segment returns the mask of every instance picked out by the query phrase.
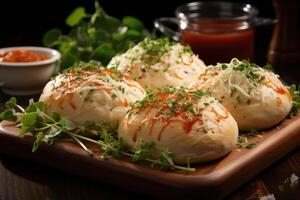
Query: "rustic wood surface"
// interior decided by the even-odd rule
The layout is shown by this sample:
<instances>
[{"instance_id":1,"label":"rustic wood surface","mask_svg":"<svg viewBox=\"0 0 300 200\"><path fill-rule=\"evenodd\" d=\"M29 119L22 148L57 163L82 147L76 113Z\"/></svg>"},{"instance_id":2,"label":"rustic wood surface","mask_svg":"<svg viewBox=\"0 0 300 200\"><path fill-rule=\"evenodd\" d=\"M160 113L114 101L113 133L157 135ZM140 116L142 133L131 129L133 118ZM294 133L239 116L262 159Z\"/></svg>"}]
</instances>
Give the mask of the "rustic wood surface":
<instances>
[{"instance_id":1,"label":"rustic wood surface","mask_svg":"<svg viewBox=\"0 0 300 200\"><path fill-rule=\"evenodd\" d=\"M85 200L102 199L151 199L151 197L142 195L104 184L102 184L62 172L40 165L35 164L27 161L1 156L0 171L0 200L19 200L52 199L77 200L81 199ZM284 200L295 199L299 199L300 190L299 183L296 187L292 188L289 183L285 183L285 180L290 177L292 173L300 175L300 149L293 152L263 172L257 177L234 192L225 199L231 200L245 200L243 199L253 200L269 194L274 194L275 198Z\"/></svg>"}]
</instances>

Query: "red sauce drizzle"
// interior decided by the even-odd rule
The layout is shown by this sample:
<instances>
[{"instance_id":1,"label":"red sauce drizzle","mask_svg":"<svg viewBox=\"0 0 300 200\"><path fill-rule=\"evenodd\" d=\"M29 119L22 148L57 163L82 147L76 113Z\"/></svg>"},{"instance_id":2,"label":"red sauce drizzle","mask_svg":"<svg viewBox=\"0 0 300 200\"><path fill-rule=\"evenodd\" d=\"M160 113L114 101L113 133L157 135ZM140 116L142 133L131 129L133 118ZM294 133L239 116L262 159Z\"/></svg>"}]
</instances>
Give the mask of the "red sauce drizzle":
<instances>
[{"instance_id":1,"label":"red sauce drizzle","mask_svg":"<svg viewBox=\"0 0 300 200\"><path fill-rule=\"evenodd\" d=\"M174 117L165 118L159 111L154 117L153 116L150 120L151 125L149 131L149 135L151 135L153 131L153 128L155 124L157 121L161 121L164 123L158 134L157 139L159 142L160 140L162 135L166 128L173 122L181 122L182 124L183 129L185 133L186 134L187 134L191 131L194 124L199 121L202 121L202 117L200 116L195 116L191 119L185 119L184 117L184 113L185 115L186 111L181 111L178 116Z\"/></svg>"},{"instance_id":2,"label":"red sauce drizzle","mask_svg":"<svg viewBox=\"0 0 300 200\"><path fill-rule=\"evenodd\" d=\"M103 84L98 82L93 82L94 86L103 86Z\"/></svg>"},{"instance_id":3,"label":"red sauce drizzle","mask_svg":"<svg viewBox=\"0 0 300 200\"><path fill-rule=\"evenodd\" d=\"M196 116L191 120L187 120L183 122L183 128L186 134L187 134L191 131L194 124L198 121L202 121L202 117L200 116Z\"/></svg>"},{"instance_id":4,"label":"red sauce drizzle","mask_svg":"<svg viewBox=\"0 0 300 200\"><path fill-rule=\"evenodd\" d=\"M268 80L265 82L266 86L267 86L274 90L275 92L279 94L284 95L290 100L292 99L292 97L289 92L285 88L278 86L271 81L269 80Z\"/></svg>"},{"instance_id":5,"label":"red sauce drizzle","mask_svg":"<svg viewBox=\"0 0 300 200\"><path fill-rule=\"evenodd\" d=\"M179 110L174 116L174 113L170 115L166 114L164 114L164 111L168 111L170 109L164 104L168 99L173 98L177 99L177 95L171 94L164 92L166 93L161 93L157 94L157 96L161 101L151 104L146 107L141 109L140 111L144 111L145 113L145 117L146 119L150 111L154 109L155 108L159 109L161 111L158 112L153 116L149 118L150 125L148 134L151 135L153 134L153 129L155 125L157 122L161 122L162 126L158 132L157 136L157 140L160 141L162 136L166 129L170 124L174 122L178 122L182 124L182 128L185 134L187 134L191 131L194 124L198 122L203 122L202 120L202 116L200 115L191 115L193 116L188 115L190 111L184 110ZM192 98L189 93L185 93L185 101L189 101L193 99ZM136 141L137 135L136 131L133 135L133 141ZM177 108L175 106L175 109L182 109L180 104L179 106L179 103ZM228 116L228 112L227 114L226 112L227 116L223 116L224 118Z\"/></svg>"},{"instance_id":6,"label":"red sauce drizzle","mask_svg":"<svg viewBox=\"0 0 300 200\"><path fill-rule=\"evenodd\" d=\"M127 107L128 106L128 102L126 98L122 103L124 107Z\"/></svg>"},{"instance_id":7,"label":"red sauce drizzle","mask_svg":"<svg viewBox=\"0 0 300 200\"><path fill-rule=\"evenodd\" d=\"M162 134L166 128L167 128L170 123L174 122L174 120L168 120L163 126L159 132L157 138L158 141L162 140L161 139Z\"/></svg>"},{"instance_id":8,"label":"red sauce drizzle","mask_svg":"<svg viewBox=\"0 0 300 200\"><path fill-rule=\"evenodd\" d=\"M279 94L284 95L288 97L289 100L293 99L292 98L289 92L285 89L281 87L278 87L274 90Z\"/></svg>"}]
</instances>

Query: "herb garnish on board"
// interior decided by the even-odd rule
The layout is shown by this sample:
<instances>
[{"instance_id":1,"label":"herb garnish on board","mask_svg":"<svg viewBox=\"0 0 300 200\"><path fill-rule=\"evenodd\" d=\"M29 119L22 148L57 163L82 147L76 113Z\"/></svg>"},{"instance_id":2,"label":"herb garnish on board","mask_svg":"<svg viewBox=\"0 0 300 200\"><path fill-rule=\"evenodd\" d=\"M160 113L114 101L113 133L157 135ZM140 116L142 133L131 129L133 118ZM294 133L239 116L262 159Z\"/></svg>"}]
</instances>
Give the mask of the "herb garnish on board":
<instances>
[{"instance_id":1,"label":"herb garnish on board","mask_svg":"<svg viewBox=\"0 0 300 200\"><path fill-rule=\"evenodd\" d=\"M292 108L289 114L289 118L292 118L296 116L298 112L298 110L300 107L300 85L296 86L297 85L293 84L289 86L289 89L288 87L290 93L292 97Z\"/></svg>"},{"instance_id":2,"label":"herb garnish on board","mask_svg":"<svg viewBox=\"0 0 300 200\"><path fill-rule=\"evenodd\" d=\"M187 167L176 165L172 162L171 154L173 154L166 149L161 151L159 159L151 159L151 153L155 146L155 143L151 143L147 144L140 140L135 151L130 150L125 147L122 142L122 139L117 137L116 130L112 129L107 123L102 123L98 124L91 122L87 122L81 125L77 125L66 118L60 116L54 112L50 115L45 113L45 106L43 102L36 102L30 101L30 104L26 109L17 104L16 98L12 97L9 101L5 103L5 111L0 114L0 122L4 120L12 121L16 122L16 126L21 128L21 137L31 132L35 140L32 150L34 152L37 150L41 143L46 143L50 145L59 140L64 139L69 139L75 142L90 155L94 154L86 145L86 143L92 143L100 147L102 151L102 159L117 158L124 156L131 157L133 162L138 162L145 161L150 162L152 167L169 170L195 171L195 168L190 168L188 163Z\"/></svg>"},{"instance_id":3,"label":"herb garnish on board","mask_svg":"<svg viewBox=\"0 0 300 200\"><path fill-rule=\"evenodd\" d=\"M249 138L254 137L262 137L263 132L260 132L254 129L253 129L248 132L244 133L239 133L238 140L236 145L239 149L240 148L252 149L258 142L250 143L248 140Z\"/></svg>"}]
</instances>

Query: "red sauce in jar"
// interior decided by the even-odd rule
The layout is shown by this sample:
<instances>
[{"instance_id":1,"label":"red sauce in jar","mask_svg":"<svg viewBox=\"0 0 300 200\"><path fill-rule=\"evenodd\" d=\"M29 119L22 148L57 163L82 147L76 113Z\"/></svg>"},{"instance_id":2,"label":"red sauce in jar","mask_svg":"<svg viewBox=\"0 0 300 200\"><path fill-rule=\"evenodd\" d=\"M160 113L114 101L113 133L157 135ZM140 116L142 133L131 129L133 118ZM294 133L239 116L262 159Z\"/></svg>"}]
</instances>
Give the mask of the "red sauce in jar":
<instances>
[{"instance_id":1,"label":"red sauce in jar","mask_svg":"<svg viewBox=\"0 0 300 200\"><path fill-rule=\"evenodd\" d=\"M49 59L49 57L47 55L34 53L33 51L21 49L15 49L17 50L5 51L0 53L0 62L33 62L45 60Z\"/></svg>"},{"instance_id":2,"label":"red sauce in jar","mask_svg":"<svg viewBox=\"0 0 300 200\"><path fill-rule=\"evenodd\" d=\"M215 64L218 62L228 62L235 57L239 59L248 59L251 61L253 60L254 48L254 29L250 27L246 28L244 22L229 20L198 20L191 25L191 28L189 28L182 30L183 38L181 42L190 45L195 54L198 54L201 59L203 59L206 64Z\"/></svg>"}]
</instances>

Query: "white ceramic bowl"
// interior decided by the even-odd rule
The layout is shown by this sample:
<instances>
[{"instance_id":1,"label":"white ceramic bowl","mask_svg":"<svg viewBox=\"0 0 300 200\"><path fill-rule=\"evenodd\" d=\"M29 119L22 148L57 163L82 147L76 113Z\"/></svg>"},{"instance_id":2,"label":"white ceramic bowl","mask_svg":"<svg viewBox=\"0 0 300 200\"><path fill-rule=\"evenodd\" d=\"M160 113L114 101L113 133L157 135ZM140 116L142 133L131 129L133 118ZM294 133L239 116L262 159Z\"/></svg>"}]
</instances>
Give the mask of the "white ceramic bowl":
<instances>
[{"instance_id":1,"label":"white ceramic bowl","mask_svg":"<svg viewBox=\"0 0 300 200\"><path fill-rule=\"evenodd\" d=\"M31 62L0 62L0 85L4 93L11 95L32 95L40 93L46 84L54 73L58 66L60 61L61 55L58 51L49 48L39 47L21 46L21 47L0 48L0 52L5 51L9 51L19 49L29 50L35 53L47 55L49 59L41 61Z\"/></svg>"}]
</instances>

